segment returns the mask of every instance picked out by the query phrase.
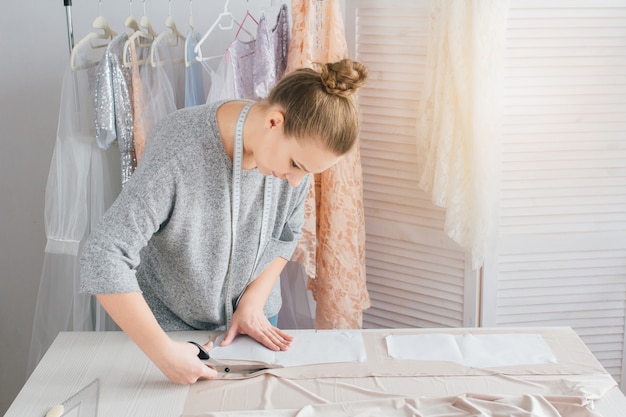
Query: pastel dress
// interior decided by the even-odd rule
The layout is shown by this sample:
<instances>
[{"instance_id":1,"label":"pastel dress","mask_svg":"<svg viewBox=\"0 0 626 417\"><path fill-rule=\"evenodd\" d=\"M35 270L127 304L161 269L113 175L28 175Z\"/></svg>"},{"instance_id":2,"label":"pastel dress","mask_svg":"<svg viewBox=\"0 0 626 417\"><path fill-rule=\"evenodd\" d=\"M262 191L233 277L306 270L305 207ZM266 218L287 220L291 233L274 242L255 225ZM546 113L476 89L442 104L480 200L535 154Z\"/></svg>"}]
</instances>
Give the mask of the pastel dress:
<instances>
[{"instance_id":1,"label":"pastel dress","mask_svg":"<svg viewBox=\"0 0 626 417\"><path fill-rule=\"evenodd\" d=\"M365 262L365 233L363 199L363 182L358 139L353 149L332 167L316 177L307 197L303 235L292 259L304 265L309 279L308 287L311 291L316 302L315 326L320 329L333 328L358 328L362 326L362 311L371 305L366 285ZM323 63L334 62L347 57L348 53L340 7L339 0L292 0L292 36L288 53L287 73L302 67L312 67L315 62Z\"/></svg>"},{"instance_id":2,"label":"pastel dress","mask_svg":"<svg viewBox=\"0 0 626 417\"><path fill-rule=\"evenodd\" d=\"M198 42L198 38L193 30L189 30L187 34L185 45L186 51L186 59L188 62L185 67L185 99L184 106L188 107L205 104L207 95L205 91L204 75L203 74L202 64L196 60L195 48Z\"/></svg>"},{"instance_id":3,"label":"pastel dress","mask_svg":"<svg viewBox=\"0 0 626 417\"><path fill-rule=\"evenodd\" d=\"M258 100L268 96L272 88L283 75L286 70L288 46L290 37L289 32L288 10L286 5L283 5L278 13L275 25L270 28L267 16L264 12L259 20L256 37L252 40L246 41L236 38L229 47L227 54L228 62L232 67L232 71L234 82L235 98Z\"/></svg>"},{"instance_id":4,"label":"pastel dress","mask_svg":"<svg viewBox=\"0 0 626 417\"><path fill-rule=\"evenodd\" d=\"M173 41L168 38L162 38L160 34L150 47L146 62L139 67L142 89L141 96L133 98L140 103L140 111L136 115L141 124L141 126L147 143L156 125L167 116L176 110L184 107L185 84L185 75L184 52L185 43L180 39Z\"/></svg>"}]
</instances>

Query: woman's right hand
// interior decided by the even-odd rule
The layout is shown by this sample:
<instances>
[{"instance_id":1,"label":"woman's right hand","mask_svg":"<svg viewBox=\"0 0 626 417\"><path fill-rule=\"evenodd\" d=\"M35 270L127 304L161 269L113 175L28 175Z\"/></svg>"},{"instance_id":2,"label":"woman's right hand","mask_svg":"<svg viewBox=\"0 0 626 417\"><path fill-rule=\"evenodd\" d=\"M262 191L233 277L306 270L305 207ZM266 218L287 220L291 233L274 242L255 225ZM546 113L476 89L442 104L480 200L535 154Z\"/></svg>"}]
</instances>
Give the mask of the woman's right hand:
<instances>
[{"instance_id":1,"label":"woman's right hand","mask_svg":"<svg viewBox=\"0 0 626 417\"><path fill-rule=\"evenodd\" d=\"M180 384L191 384L200 379L211 379L217 377L217 372L202 362L197 356L199 352L198 348L190 343L174 341L169 336L160 326L140 292L128 292L130 293L98 294L96 298L114 320L164 374L171 381ZM208 342L205 347L211 348L212 343Z\"/></svg>"},{"instance_id":2,"label":"woman's right hand","mask_svg":"<svg viewBox=\"0 0 626 417\"><path fill-rule=\"evenodd\" d=\"M198 357L199 349L191 343L175 341L171 340L171 342L167 348L159 352L158 357L154 358L153 362L164 374L169 379L173 382L179 384L192 384L201 379L214 379L217 375L217 371L203 363ZM208 342L204 346L207 351L212 348L212 342Z\"/></svg>"}]
</instances>

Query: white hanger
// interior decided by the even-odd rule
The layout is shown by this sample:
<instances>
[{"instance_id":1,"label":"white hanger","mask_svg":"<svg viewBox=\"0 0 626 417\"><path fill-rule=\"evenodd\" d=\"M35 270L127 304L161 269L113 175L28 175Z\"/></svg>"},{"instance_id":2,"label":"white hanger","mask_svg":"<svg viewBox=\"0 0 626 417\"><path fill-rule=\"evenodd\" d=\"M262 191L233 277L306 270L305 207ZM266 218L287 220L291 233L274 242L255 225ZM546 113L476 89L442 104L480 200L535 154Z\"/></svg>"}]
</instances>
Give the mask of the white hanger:
<instances>
[{"instance_id":1,"label":"white hanger","mask_svg":"<svg viewBox=\"0 0 626 417\"><path fill-rule=\"evenodd\" d=\"M193 18L193 11L192 0L189 0L189 27L191 32L191 36L195 36L195 30ZM184 58L185 66L188 67L193 63L189 61L188 54L188 38L185 39L184 54Z\"/></svg>"},{"instance_id":2,"label":"white hanger","mask_svg":"<svg viewBox=\"0 0 626 417\"><path fill-rule=\"evenodd\" d=\"M188 23L189 27L193 34L194 31L195 33L195 29L193 17L193 9L192 0L189 0L189 19Z\"/></svg>"},{"instance_id":3,"label":"white hanger","mask_svg":"<svg viewBox=\"0 0 626 417\"><path fill-rule=\"evenodd\" d=\"M160 64L164 63L162 62L157 63L155 60L155 48L158 43L164 40L170 40L171 42L169 45L173 47L177 46L181 40L185 40L185 36L178 30L176 25L174 19L171 14L171 0L170 0L169 5L169 14L167 18L165 23L166 27L170 29L169 31L164 31L156 37L152 44L150 48L150 62L153 68Z\"/></svg>"},{"instance_id":4,"label":"white hanger","mask_svg":"<svg viewBox=\"0 0 626 417\"><path fill-rule=\"evenodd\" d=\"M140 21L140 26L144 28L145 31L140 29L131 34L125 44L123 51L123 62L126 67L131 67L133 63L128 53L131 44L137 42L135 46L149 48L152 44L154 40L158 35L154 30L149 19L146 14L145 0L143 2L144 14ZM137 60L138 65L144 64L147 60Z\"/></svg>"},{"instance_id":5,"label":"white hanger","mask_svg":"<svg viewBox=\"0 0 626 417\"><path fill-rule=\"evenodd\" d=\"M223 12L219 14L216 20L208 30L198 42L193 51L196 53L196 60L203 61L216 58L214 57L203 57L201 49L202 44L204 43L215 28L219 26L220 29L225 30L231 29L236 23L241 29L242 23L236 20L233 15L229 12L228 7L230 0L226 0L224 7ZM230 19L228 25L223 25L222 22L224 18ZM252 34L244 28L242 29L244 31L254 38Z\"/></svg>"},{"instance_id":6,"label":"white hanger","mask_svg":"<svg viewBox=\"0 0 626 417\"><path fill-rule=\"evenodd\" d=\"M133 15L132 4L133 0L129 0L129 11L130 9L129 15L126 19L125 22L125 26L130 29L134 32L139 31L140 29L138 22L136 20Z\"/></svg>"},{"instance_id":7,"label":"white hanger","mask_svg":"<svg viewBox=\"0 0 626 417\"><path fill-rule=\"evenodd\" d=\"M99 48L107 46L109 41L115 37L118 34L112 30L108 22L101 14L101 2L99 2L100 15L93 21L92 25L93 29L103 31L101 32L93 31L89 33L78 42L74 47L70 55L70 66L73 71L79 69L75 64L75 57L78 50L86 45L90 45L91 48ZM107 41L99 44L93 42L98 39Z\"/></svg>"}]
</instances>

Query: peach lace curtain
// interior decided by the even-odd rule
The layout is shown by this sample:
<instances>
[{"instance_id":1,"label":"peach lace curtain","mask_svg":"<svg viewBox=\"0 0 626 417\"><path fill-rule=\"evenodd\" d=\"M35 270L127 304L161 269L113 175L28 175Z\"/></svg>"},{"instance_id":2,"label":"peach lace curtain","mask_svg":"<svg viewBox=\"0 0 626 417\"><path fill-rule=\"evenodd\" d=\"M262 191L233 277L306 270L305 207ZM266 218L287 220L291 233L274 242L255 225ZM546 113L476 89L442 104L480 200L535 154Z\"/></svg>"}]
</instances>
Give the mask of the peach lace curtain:
<instances>
[{"instance_id":1,"label":"peach lace curtain","mask_svg":"<svg viewBox=\"0 0 626 417\"><path fill-rule=\"evenodd\" d=\"M303 235L292 260L303 264L309 278L308 286L316 302L315 328L322 329L357 328L362 327L362 310L369 307L369 298L366 287L365 264L365 234L362 195L362 175L359 148L358 144L335 166L317 176L307 196ZM333 62L347 57L348 53L342 17L338 0L292 0L292 34L288 54L287 73L301 67L313 67L314 63Z\"/></svg>"},{"instance_id":2,"label":"peach lace curtain","mask_svg":"<svg viewBox=\"0 0 626 417\"><path fill-rule=\"evenodd\" d=\"M476 0L472 1L440 0L433 2L427 51L425 84L418 113L417 134L418 164L421 188L432 193L433 203L446 209L445 229L450 238L472 252L472 265L475 270L482 265L486 248L491 239L497 214L496 206L498 153L497 149L501 106L502 76L508 0Z\"/></svg>"}]
</instances>

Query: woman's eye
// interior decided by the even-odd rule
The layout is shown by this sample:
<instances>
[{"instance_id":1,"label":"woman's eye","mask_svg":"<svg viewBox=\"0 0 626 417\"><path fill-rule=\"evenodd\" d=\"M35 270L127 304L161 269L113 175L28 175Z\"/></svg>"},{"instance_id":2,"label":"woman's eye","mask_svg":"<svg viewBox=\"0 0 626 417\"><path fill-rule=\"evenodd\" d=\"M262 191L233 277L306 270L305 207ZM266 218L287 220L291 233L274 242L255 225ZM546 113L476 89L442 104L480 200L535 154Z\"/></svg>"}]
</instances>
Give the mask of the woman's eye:
<instances>
[{"instance_id":1,"label":"woman's eye","mask_svg":"<svg viewBox=\"0 0 626 417\"><path fill-rule=\"evenodd\" d=\"M298 166L295 162L296 161L291 160L293 161L291 161L292 167L296 168L300 168Z\"/></svg>"}]
</instances>

